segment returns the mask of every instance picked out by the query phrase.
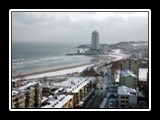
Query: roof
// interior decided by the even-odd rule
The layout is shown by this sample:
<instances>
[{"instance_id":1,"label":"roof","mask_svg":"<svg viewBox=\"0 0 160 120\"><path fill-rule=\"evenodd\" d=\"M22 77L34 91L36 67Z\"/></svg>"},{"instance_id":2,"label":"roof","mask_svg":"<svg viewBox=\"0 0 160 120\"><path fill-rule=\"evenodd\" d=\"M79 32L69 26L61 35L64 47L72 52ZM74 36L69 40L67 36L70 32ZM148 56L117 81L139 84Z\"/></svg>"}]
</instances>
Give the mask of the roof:
<instances>
[{"instance_id":1,"label":"roof","mask_svg":"<svg viewBox=\"0 0 160 120\"><path fill-rule=\"evenodd\" d=\"M136 90L125 86L121 86L119 87L118 88L118 95L137 95L137 94Z\"/></svg>"},{"instance_id":2,"label":"roof","mask_svg":"<svg viewBox=\"0 0 160 120\"><path fill-rule=\"evenodd\" d=\"M42 108L63 108L63 107L69 100L73 98L73 95L66 95L62 94L64 95L53 96L52 98L49 98L51 99L46 102L50 103L46 105L41 107Z\"/></svg>"},{"instance_id":3,"label":"roof","mask_svg":"<svg viewBox=\"0 0 160 120\"><path fill-rule=\"evenodd\" d=\"M126 69L121 71L121 76L126 77L131 76L135 78L137 78L137 75L133 74L135 73L129 69Z\"/></svg>"},{"instance_id":4,"label":"roof","mask_svg":"<svg viewBox=\"0 0 160 120\"><path fill-rule=\"evenodd\" d=\"M148 69L146 68L140 68L139 71L139 80L142 81L147 81L147 75Z\"/></svg>"},{"instance_id":5,"label":"roof","mask_svg":"<svg viewBox=\"0 0 160 120\"><path fill-rule=\"evenodd\" d=\"M16 78L11 80L13 81L11 82L17 81L22 79L20 78Z\"/></svg>"},{"instance_id":6,"label":"roof","mask_svg":"<svg viewBox=\"0 0 160 120\"><path fill-rule=\"evenodd\" d=\"M19 92L20 91L12 90L12 96L15 95L17 95Z\"/></svg>"},{"instance_id":7,"label":"roof","mask_svg":"<svg viewBox=\"0 0 160 120\"><path fill-rule=\"evenodd\" d=\"M33 86L37 84L37 82L33 82L35 81L31 82L24 86L18 88L19 90L23 90L28 88L29 87Z\"/></svg>"},{"instance_id":8,"label":"roof","mask_svg":"<svg viewBox=\"0 0 160 120\"><path fill-rule=\"evenodd\" d=\"M79 92L81 88L82 89L85 85L88 85L86 84L90 82L88 81L82 80L84 81L82 81L76 85L71 87L72 88L68 88L64 90L67 92L70 92L75 93Z\"/></svg>"},{"instance_id":9,"label":"roof","mask_svg":"<svg viewBox=\"0 0 160 120\"><path fill-rule=\"evenodd\" d=\"M135 58L127 58L127 60L131 60L136 61L139 59Z\"/></svg>"},{"instance_id":10,"label":"roof","mask_svg":"<svg viewBox=\"0 0 160 120\"><path fill-rule=\"evenodd\" d=\"M50 98L48 98L44 96L43 95L41 102L42 103L49 99Z\"/></svg>"}]
</instances>

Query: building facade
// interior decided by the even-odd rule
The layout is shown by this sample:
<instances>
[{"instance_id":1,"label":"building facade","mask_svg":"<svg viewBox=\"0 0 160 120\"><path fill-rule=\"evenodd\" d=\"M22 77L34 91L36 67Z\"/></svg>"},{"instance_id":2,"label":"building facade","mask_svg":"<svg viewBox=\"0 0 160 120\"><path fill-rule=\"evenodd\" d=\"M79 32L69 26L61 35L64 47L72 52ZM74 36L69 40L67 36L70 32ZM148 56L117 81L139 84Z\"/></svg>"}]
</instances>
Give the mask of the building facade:
<instances>
[{"instance_id":1,"label":"building facade","mask_svg":"<svg viewBox=\"0 0 160 120\"><path fill-rule=\"evenodd\" d=\"M49 96L49 100L47 100L43 106L40 108L73 108L73 95L70 95L63 94L59 95L51 95Z\"/></svg>"},{"instance_id":2,"label":"building facade","mask_svg":"<svg viewBox=\"0 0 160 120\"><path fill-rule=\"evenodd\" d=\"M91 48L95 50L99 49L100 48L99 45L99 34L96 30L92 32L92 39L91 43L92 47Z\"/></svg>"},{"instance_id":3,"label":"building facade","mask_svg":"<svg viewBox=\"0 0 160 120\"><path fill-rule=\"evenodd\" d=\"M122 86L118 87L118 108L128 108L132 107L133 108L137 107L137 94L136 90L125 86Z\"/></svg>"},{"instance_id":4,"label":"building facade","mask_svg":"<svg viewBox=\"0 0 160 120\"><path fill-rule=\"evenodd\" d=\"M129 58L125 60L122 60L121 63L121 70L129 69L133 71L135 75L136 74L138 78L139 72L139 61L137 59Z\"/></svg>"},{"instance_id":5,"label":"building facade","mask_svg":"<svg viewBox=\"0 0 160 120\"><path fill-rule=\"evenodd\" d=\"M137 75L134 74L134 72L128 69L129 70L125 69L127 70L122 70L120 76L120 84L128 87L135 88L138 86L138 80Z\"/></svg>"},{"instance_id":6,"label":"building facade","mask_svg":"<svg viewBox=\"0 0 160 120\"><path fill-rule=\"evenodd\" d=\"M147 79L148 69L146 68L140 68L139 71L139 86L143 86L147 84Z\"/></svg>"}]
</instances>

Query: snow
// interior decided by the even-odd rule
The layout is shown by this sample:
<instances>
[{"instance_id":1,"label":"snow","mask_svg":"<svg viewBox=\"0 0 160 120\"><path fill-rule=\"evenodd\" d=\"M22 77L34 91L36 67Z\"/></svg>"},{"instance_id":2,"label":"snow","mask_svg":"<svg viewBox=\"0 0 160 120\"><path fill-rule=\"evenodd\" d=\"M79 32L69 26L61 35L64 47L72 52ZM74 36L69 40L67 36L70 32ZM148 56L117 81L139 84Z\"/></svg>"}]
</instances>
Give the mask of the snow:
<instances>
[{"instance_id":1,"label":"snow","mask_svg":"<svg viewBox=\"0 0 160 120\"><path fill-rule=\"evenodd\" d=\"M82 88L86 85L88 85L86 84L90 82L88 81L84 80L82 81L76 85L70 88L65 89L66 92L70 92L75 93L79 92L81 88Z\"/></svg>"},{"instance_id":2,"label":"snow","mask_svg":"<svg viewBox=\"0 0 160 120\"><path fill-rule=\"evenodd\" d=\"M44 96L43 97L41 101L41 103L46 102L44 101L48 100L48 98Z\"/></svg>"},{"instance_id":3,"label":"snow","mask_svg":"<svg viewBox=\"0 0 160 120\"><path fill-rule=\"evenodd\" d=\"M133 74L135 73L129 69L125 69L127 70L122 70L121 73L121 75L125 77L132 76L132 77L137 78L137 75Z\"/></svg>"},{"instance_id":4,"label":"snow","mask_svg":"<svg viewBox=\"0 0 160 120\"><path fill-rule=\"evenodd\" d=\"M108 56L117 58L113 60L110 61L116 61L128 58L130 55L124 54L110 54L110 52Z\"/></svg>"},{"instance_id":5,"label":"snow","mask_svg":"<svg viewBox=\"0 0 160 120\"><path fill-rule=\"evenodd\" d=\"M89 64L91 65L87 65L79 67L69 69L57 71L45 73L33 75L25 77L23 78L26 79L33 79L47 77L54 76L65 75L71 73L77 72L81 72L87 67L95 65L93 64Z\"/></svg>"},{"instance_id":6,"label":"snow","mask_svg":"<svg viewBox=\"0 0 160 120\"><path fill-rule=\"evenodd\" d=\"M18 88L19 90L23 90L29 87L33 86L37 84L37 82L33 82L35 81L31 82L24 86Z\"/></svg>"},{"instance_id":7,"label":"snow","mask_svg":"<svg viewBox=\"0 0 160 120\"><path fill-rule=\"evenodd\" d=\"M121 86L119 87L118 88L118 95L133 95L130 93L135 93L136 94L137 93L135 89L129 88L125 86Z\"/></svg>"},{"instance_id":8,"label":"snow","mask_svg":"<svg viewBox=\"0 0 160 120\"><path fill-rule=\"evenodd\" d=\"M123 52L119 49L112 49L111 52L113 52L115 54L121 54Z\"/></svg>"},{"instance_id":9,"label":"snow","mask_svg":"<svg viewBox=\"0 0 160 120\"><path fill-rule=\"evenodd\" d=\"M52 97L50 100L46 101L51 104L43 106L40 108L62 108L69 100L73 98L73 95L66 95L68 96L64 95L60 95L56 97L58 98L56 99Z\"/></svg>"},{"instance_id":10,"label":"snow","mask_svg":"<svg viewBox=\"0 0 160 120\"><path fill-rule=\"evenodd\" d=\"M15 90L12 90L12 96L15 95L17 95L19 92Z\"/></svg>"},{"instance_id":11,"label":"snow","mask_svg":"<svg viewBox=\"0 0 160 120\"><path fill-rule=\"evenodd\" d=\"M17 79L12 79L12 82L15 81L21 80L21 78L15 78Z\"/></svg>"},{"instance_id":12,"label":"snow","mask_svg":"<svg viewBox=\"0 0 160 120\"><path fill-rule=\"evenodd\" d=\"M148 43L137 43L133 44L133 46L141 46L148 45Z\"/></svg>"},{"instance_id":13,"label":"snow","mask_svg":"<svg viewBox=\"0 0 160 120\"><path fill-rule=\"evenodd\" d=\"M140 68L139 71L139 80L142 81L147 81L147 75L148 69L142 68Z\"/></svg>"},{"instance_id":14,"label":"snow","mask_svg":"<svg viewBox=\"0 0 160 120\"><path fill-rule=\"evenodd\" d=\"M119 82L120 74L120 70L117 70L116 73L116 77L115 82Z\"/></svg>"},{"instance_id":15,"label":"snow","mask_svg":"<svg viewBox=\"0 0 160 120\"><path fill-rule=\"evenodd\" d=\"M87 78L79 77L71 77L66 80L62 82L54 83L51 84L54 86L65 87L69 87L74 85L75 83L75 85L79 83L81 81Z\"/></svg>"}]
</instances>

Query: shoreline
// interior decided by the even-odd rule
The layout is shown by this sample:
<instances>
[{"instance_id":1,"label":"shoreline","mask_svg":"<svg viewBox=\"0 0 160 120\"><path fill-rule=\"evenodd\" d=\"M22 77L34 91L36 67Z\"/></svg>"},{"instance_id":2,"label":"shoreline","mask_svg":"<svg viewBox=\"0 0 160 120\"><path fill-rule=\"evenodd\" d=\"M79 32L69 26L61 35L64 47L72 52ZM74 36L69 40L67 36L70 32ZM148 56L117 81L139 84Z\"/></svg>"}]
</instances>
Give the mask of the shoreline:
<instances>
[{"instance_id":1,"label":"shoreline","mask_svg":"<svg viewBox=\"0 0 160 120\"><path fill-rule=\"evenodd\" d=\"M47 70L46 70L35 72L24 74L16 75L11 77L17 78L21 77L19 76L26 77L34 75L42 74L46 73L59 71L64 70L75 68L84 66L92 64L95 64L97 62L96 61L92 62L91 62L80 64L67 66L58 68Z\"/></svg>"}]
</instances>

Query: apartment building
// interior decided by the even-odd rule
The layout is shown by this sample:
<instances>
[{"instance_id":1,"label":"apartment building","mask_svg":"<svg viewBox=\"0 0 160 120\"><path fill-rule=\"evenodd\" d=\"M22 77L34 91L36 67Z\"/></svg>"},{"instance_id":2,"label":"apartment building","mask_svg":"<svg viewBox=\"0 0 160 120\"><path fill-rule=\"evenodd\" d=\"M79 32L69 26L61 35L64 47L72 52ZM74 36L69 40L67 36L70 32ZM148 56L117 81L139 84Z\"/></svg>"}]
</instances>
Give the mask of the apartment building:
<instances>
[{"instance_id":1,"label":"apartment building","mask_svg":"<svg viewBox=\"0 0 160 120\"><path fill-rule=\"evenodd\" d=\"M23 92L15 90L13 90L12 93L12 108L25 108L25 94Z\"/></svg>"},{"instance_id":2,"label":"apartment building","mask_svg":"<svg viewBox=\"0 0 160 120\"><path fill-rule=\"evenodd\" d=\"M120 84L128 87L135 88L137 87L138 83L138 79L136 74L134 74L134 72L129 69L124 69L126 70L122 70L120 74Z\"/></svg>"},{"instance_id":3,"label":"apartment building","mask_svg":"<svg viewBox=\"0 0 160 120\"><path fill-rule=\"evenodd\" d=\"M136 90L125 86L121 86L119 87L118 88L118 92L117 90L118 96L118 108L135 108L137 105L137 94Z\"/></svg>"},{"instance_id":4,"label":"apartment building","mask_svg":"<svg viewBox=\"0 0 160 120\"><path fill-rule=\"evenodd\" d=\"M74 95L73 96L73 104L75 108L79 103L81 100L82 102L82 100L87 94L89 90L89 86L88 85L89 81L84 81L86 80L83 81L76 85L72 87L68 88L64 90L64 94Z\"/></svg>"},{"instance_id":5,"label":"apartment building","mask_svg":"<svg viewBox=\"0 0 160 120\"><path fill-rule=\"evenodd\" d=\"M147 84L147 79L148 69L146 68L140 68L139 71L139 83L138 81L139 86L143 86Z\"/></svg>"},{"instance_id":6,"label":"apartment building","mask_svg":"<svg viewBox=\"0 0 160 120\"><path fill-rule=\"evenodd\" d=\"M19 78L15 78L17 79L12 79L12 87L14 88L22 86L21 85L21 79Z\"/></svg>"},{"instance_id":7,"label":"apartment building","mask_svg":"<svg viewBox=\"0 0 160 120\"><path fill-rule=\"evenodd\" d=\"M30 82L26 84L23 86L18 87L12 90L12 108L36 108L34 107L39 108L41 106L42 94L42 86L36 82L32 81L34 82Z\"/></svg>"},{"instance_id":8,"label":"apartment building","mask_svg":"<svg viewBox=\"0 0 160 120\"><path fill-rule=\"evenodd\" d=\"M51 95L49 96L49 100L47 100L43 106L40 108L73 108L74 107L73 104L73 95L68 95L63 94L59 95Z\"/></svg>"},{"instance_id":9,"label":"apartment building","mask_svg":"<svg viewBox=\"0 0 160 120\"><path fill-rule=\"evenodd\" d=\"M129 59L125 59L121 61L121 70L129 69L133 71L135 75L136 74L138 78L139 72L139 61L137 59L131 58L127 58Z\"/></svg>"}]
</instances>

